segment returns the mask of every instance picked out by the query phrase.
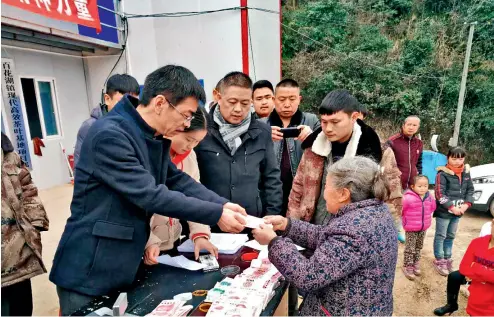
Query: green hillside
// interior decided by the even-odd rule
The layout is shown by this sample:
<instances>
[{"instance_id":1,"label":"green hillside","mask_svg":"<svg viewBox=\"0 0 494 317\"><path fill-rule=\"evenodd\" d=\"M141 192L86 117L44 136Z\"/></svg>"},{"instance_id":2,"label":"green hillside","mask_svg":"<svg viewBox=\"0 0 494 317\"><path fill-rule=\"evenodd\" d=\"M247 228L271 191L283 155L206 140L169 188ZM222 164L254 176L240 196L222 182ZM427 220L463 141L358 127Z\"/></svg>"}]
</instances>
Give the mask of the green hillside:
<instances>
[{"instance_id":1,"label":"green hillside","mask_svg":"<svg viewBox=\"0 0 494 317\"><path fill-rule=\"evenodd\" d=\"M406 115L417 114L423 119L421 135L428 142L433 134L440 134L441 151L446 149L448 140L452 136L470 22L478 21L475 29L460 136L460 145L465 146L471 154L469 161L474 164L494 162L494 0L359 0L331 0L297 1L289 0L283 2L283 33L282 44L284 77L293 77L301 83L304 110L315 111L323 97L332 89L343 88L350 90L372 113L370 123L376 127L384 138L397 130L397 125Z\"/></svg>"}]
</instances>

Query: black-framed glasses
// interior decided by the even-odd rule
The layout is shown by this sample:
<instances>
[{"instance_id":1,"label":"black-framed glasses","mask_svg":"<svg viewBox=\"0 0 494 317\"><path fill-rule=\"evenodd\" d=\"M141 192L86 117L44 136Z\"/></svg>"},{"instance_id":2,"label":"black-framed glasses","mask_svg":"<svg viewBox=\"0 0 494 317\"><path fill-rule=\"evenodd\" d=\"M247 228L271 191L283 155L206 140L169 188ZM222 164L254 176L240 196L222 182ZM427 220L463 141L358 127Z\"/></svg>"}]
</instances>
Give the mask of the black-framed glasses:
<instances>
[{"instance_id":1,"label":"black-framed glasses","mask_svg":"<svg viewBox=\"0 0 494 317\"><path fill-rule=\"evenodd\" d=\"M185 121L185 123L190 123L194 118L193 114L192 116L188 116L183 113L177 109L177 107L171 103L171 102L167 100L167 101L169 104L171 106L181 115L184 117Z\"/></svg>"}]
</instances>

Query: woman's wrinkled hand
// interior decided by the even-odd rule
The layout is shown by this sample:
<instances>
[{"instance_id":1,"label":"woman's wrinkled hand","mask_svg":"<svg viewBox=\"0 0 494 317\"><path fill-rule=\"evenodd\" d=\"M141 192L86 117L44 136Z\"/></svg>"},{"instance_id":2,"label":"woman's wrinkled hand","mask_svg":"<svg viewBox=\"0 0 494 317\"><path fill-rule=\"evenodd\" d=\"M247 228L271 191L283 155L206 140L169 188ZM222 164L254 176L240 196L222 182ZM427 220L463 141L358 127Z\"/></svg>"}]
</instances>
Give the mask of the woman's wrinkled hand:
<instances>
[{"instance_id":1,"label":"woman's wrinkled hand","mask_svg":"<svg viewBox=\"0 0 494 317\"><path fill-rule=\"evenodd\" d=\"M285 231L288 223L288 219L284 217L280 216L267 216L263 218L265 222L265 223L270 224L273 226L273 230L276 231Z\"/></svg>"},{"instance_id":2,"label":"woman's wrinkled hand","mask_svg":"<svg viewBox=\"0 0 494 317\"><path fill-rule=\"evenodd\" d=\"M255 239L259 244L264 245L268 245L273 239L277 237L277 236L273 229L270 227L266 225L261 224L259 229L254 229L252 232Z\"/></svg>"}]
</instances>

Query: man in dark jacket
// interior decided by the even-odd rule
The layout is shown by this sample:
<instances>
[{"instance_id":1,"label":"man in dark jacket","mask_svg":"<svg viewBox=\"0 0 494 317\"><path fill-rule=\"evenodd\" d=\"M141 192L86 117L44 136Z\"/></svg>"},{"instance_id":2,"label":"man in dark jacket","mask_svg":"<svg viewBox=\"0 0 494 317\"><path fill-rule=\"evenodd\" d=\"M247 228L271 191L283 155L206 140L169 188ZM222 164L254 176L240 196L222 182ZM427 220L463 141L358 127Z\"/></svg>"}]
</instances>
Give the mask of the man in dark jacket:
<instances>
[{"instance_id":1,"label":"man in dark jacket","mask_svg":"<svg viewBox=\"0 0 494 317\"><path fill-rule=\"evenodd\" d=\"M252 90L253 90L253 105L255 113L255 118L259 119L268 117L274 109L274 92L273 85L267 80L260 80L254 83Z\"/></svg>"},{"instance_id":2,"label":"man in dark jacket","mask_svg":"<svg viewBox=\"0 0 494 317\"><path fill-rule=\"evenodd\" d=\"M420 126L420 119L416 116L409 116L404 121L401 132L390 137L385 144L384 149L385 151L390 146L393 150L398 166L402 174L401 177L402 186L403 190L407 189L412 183L415 176L422 173L422 159L423 143L416 135Z\"/></svg>"},{"instance_id":3,"label":"man in dark jacket","mask_svg":"<svg viewBox=\"0 0 494 317\"><path fill-rule=\"evenodd\" d=\"M300 111L299 107L301 99L299 84L294 79L284 79L277 84L275 92L275 110L266 118L260 120L271 126L272 132L272 137L277 163L280 168L280 174L283 187L283 196L282 215L285 217L288 205L288 199L292 186L293 178L295 177L303 152L301 145L304 140L315 130L320 127L320 122L316 115ZM300 135L296 138L284 138L279 129L287 127L296 127L300 129Z\"/></svg>"},{"instance_id":4,"label":"man in dark jacket","mask_svg":"<svg viewBox=\"0 0 494 317\"><path fill-rule=\"evenodd\" d=\"M281 214L281 185L278 166L275 159L269 126L254 119L250 111L252 94L252 80L242 72L231 72L224 77L220 89L218 105L211 109L208 130L208 134L196 148L201 183L219 195L245 207L248 214L258 217ZM265 197L265 203L261 204L261 196Z\"/></svg>"},{"instance_id":5,"label":"man in dark jacket","mask_svg":"<svg viewBox=\"0 0 494 317\"><path fill-rule=\"evenodd\" d=\"M165 66L148 75L145 81L142 100L126 95L110 113L93 124L82 146L84 153L77 166L71 212L54 259L50 279L57 287L62 315L68 315L94 298L130 286L135 278L150 232L150 218L155 213L166 216L211 225L216 225L228 232L239 232L244 229L245 222L239 212L245 214L243 208L227 201L195 181L172 164L169 156L171 140L162 138L173 136L190 124L199 102L205 102L205 92L189 69L178 66Z\"/></svg>"},{"instance_id":6,"label":"man in dark jacket","mask_svg":"<svg viewBox=\"0 0 494 317\"><path fill-rule=\"evenodd\" d=\"M90 118L83 122L78 132L74 153L74 166L76 166L79 160L82 144L91 126L100 118L113 109L116 104L120 101L125 94L129 94L137 98L139 95L140 88L136 79L130 75L124 74L114 74L108 80L106 86L106 92L103 96L102 104L94 108L91 112Z\"/></svg>"}]
</instances>

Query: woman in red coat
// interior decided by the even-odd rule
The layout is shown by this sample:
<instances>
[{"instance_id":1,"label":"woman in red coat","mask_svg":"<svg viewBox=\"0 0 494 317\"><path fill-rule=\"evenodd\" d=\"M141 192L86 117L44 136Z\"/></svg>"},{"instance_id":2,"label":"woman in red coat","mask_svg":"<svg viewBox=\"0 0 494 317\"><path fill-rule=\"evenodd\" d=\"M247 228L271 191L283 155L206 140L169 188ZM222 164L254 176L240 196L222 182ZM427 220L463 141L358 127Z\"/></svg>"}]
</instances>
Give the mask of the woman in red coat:
<instances>
[{"instance_id":1,"label":"woman in red coat","mask_svg":"<svg viewBox=\"0 0 494 317\"><path fill-rule=\"evenodd\" d=\"M474 316L494 316L494 220L491 229L491 234L486 236L474 239L470 244L460 264L460 273L471 279L471 284L469 288L470 294L466 310L469 315Z\"/></svg>"}]
</instances>

